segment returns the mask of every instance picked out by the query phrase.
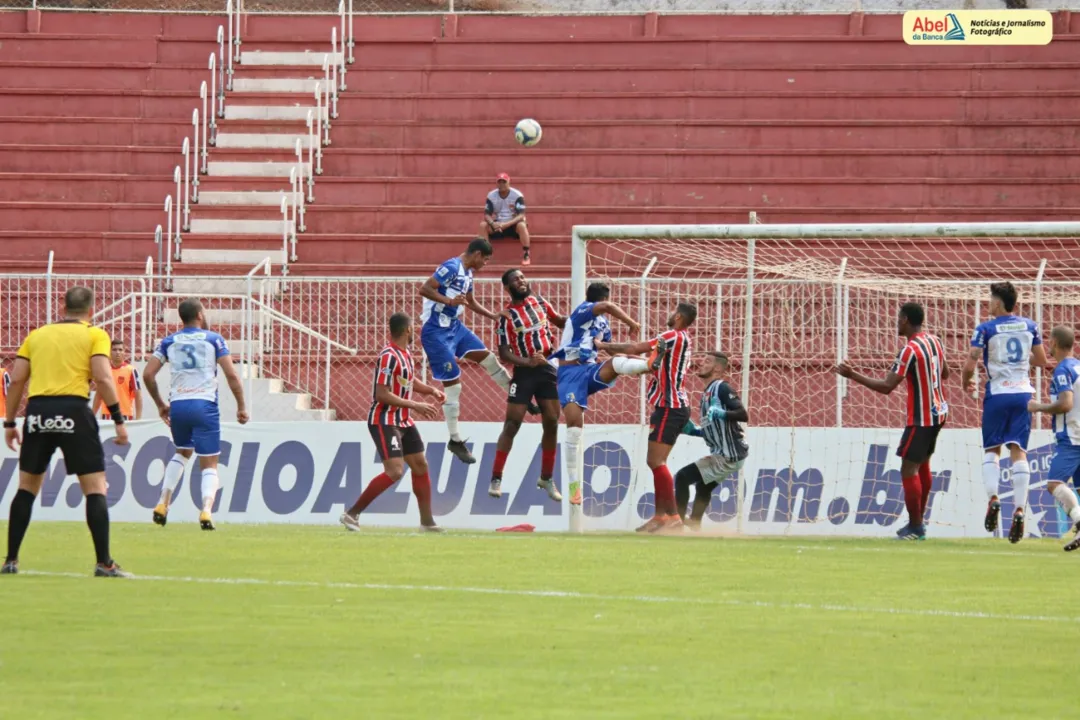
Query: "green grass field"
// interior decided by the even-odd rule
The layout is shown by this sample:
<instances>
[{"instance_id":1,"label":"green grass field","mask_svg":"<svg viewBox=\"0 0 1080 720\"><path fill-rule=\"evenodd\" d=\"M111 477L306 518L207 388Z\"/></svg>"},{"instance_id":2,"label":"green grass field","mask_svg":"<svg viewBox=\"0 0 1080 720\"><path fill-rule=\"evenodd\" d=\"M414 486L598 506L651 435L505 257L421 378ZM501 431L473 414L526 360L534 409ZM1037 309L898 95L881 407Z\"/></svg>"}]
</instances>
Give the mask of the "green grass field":
<instances>
[{"instance_id":1,"label":"green grass field","mask_svg":"<svg viewBox=\"0 0 1080 720\"><path fill-rule=\"evenodd\" d=\"M1062 553L1056 541L931 541L919 544L882 541L466 534L432 536L374 531L350 535L340 528L227 526L206 534L192 526L113 525L113 553L140 581L91 579L92 553L86 526L73 523L32 524L22 555L23 575L0 577L0 717L7 718L493 718L1049 718L1074 716L1072 659L1080 636L1080 613L1075 592L1079 558Z\"/></svg>"}]
</instances>

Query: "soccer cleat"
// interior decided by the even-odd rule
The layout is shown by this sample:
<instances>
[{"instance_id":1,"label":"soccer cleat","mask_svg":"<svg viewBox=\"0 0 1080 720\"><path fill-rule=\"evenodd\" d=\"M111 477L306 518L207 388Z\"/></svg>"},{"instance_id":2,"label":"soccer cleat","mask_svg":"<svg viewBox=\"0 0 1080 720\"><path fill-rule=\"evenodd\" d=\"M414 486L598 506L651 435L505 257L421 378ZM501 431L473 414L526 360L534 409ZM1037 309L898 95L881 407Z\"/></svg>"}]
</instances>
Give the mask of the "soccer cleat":
<instances>
[{"instance_id":1,"label":"soccer cleat","mask_svg":"<svg viewBox=\"0 0 1080 720\"><path fill-rule=\"evenodd\" d=\"M669 515L664 517L662 526L655 531L657 534L677 534L682 533L684 526L682 519L679 515Z\"/></svg>"},{"instance_id":2,"label":"soccer cleat","mask_svg":"<svg viewBox=\"0 0 1080 720\"><path fill-rule=\"evenodd\" d=\"M201 529L205 531L211 531L216 529L210 512L206 511L201 511L199 519Z\"/></svg>"},{"instance_id":3,"label":"soccer cleat","mask_svg":"<svg viewBox=\"0 0 1080 720\"><path fill-rule=\"evenodd\" d=\"M523 266L530 266L531 262L530 256L527 251L523 256L521 264Z\"/></svg>"},{"instance_id":4,"label":"soccer cleat","mask_svg":"<svg viewBox=\"0 0 1080 720\"><path fill-rule=\"evenodd\" d=\"M648 358L649 372L655 373L660 368L667 353L667 344L663 342L658 342L655 348Z\"/></svg>"},{"instance_id":5,"label":"soccer cleat","mask_svg":"<svg viewBox=\"0 0 1080 720\"><path fill-rule=\"evenodd\" d=\"M488 494L492 498L499 498L502 496L501 485L501 478L494 477L490 480Z\"/></svg>"},{"instance_id":6,"label":"soccer cleat","mask_svg":"<svg viewBox=\"0 0 1080 720\"><path fill-rule=\"evenodd\" d=\"M919 538L917 529L909 523L895 533L898 540L918 540Z\"/></svg>"},{"instance_id":7,"label":"soccer cleat","mask_svg":"<svg viewBox=\"0 0 1080 720\"><path fill-rule=\"evenodd\" d=\"M1080 522L1077 522L1074 526L1074 538L1066 544L1063 548L1065 552L1071 552L1080 548Z\"/></svg>"},{"instance_id":8,"label":"soccer cleat","mask_svg":"<svg viewBox=\"0 0 1080 720\"><path fill-rule=\"evenodd\" d=\"M113 562L107 565L99 563L95 566L94 577L134 578L132 574L123 570L114 560Z\"/></svg>"},{"instance_id":9,"label":"soccer cleat","mask_svg":"<svg viewBox=\"0 0 1080 720\"><path fill-rule=\"evenodd\" d=\"M537 482L537 487L545 491L551 500L558 502L562 500L562 496L552 479L548 478L546 479L542 478Z\"/></svg>"},{"instance_id":10,"label":"soccer cleat","mask_svg":"<svg viewBox=\"0 0 1080 720\"><path fill-rule=\"evenodd\" d=\"M160 503L154 508L153 515L153 522L158 525L164 527L167 522L168 507L164 503Z\"/></svg>"},{"instance_id":11,"label":"soccer cleat","mask_svg":"<svg viewBox=\"0 0 1080 720\"><path fill-rule=\"evenodd\" d=\"M18 574L18 560L8 560L0 569L0 574Z\"/></svg>"},{"instance_id":12,"label":"soccer cleat","mask_svg":"<svg viewBox=\"0 0 1080 720\"><path fill-rule=\"evenodd\" d=\"M984 523L984 527L987 532L993 532L997 529L1000 512L1000 503L996 496L989 501Z\"/></svg>"},{"instance_id":13,"label":"soccer cleat","mask_svg":"<svg viewBox=\"0 0 1080 720\"><path fill-rule=\"evenodd\" d=\"M439 534L440 533L446 533L445 529L441 527L434 524L430 525L424 525L422 524L420 528L422 532Z\"/></svg>"},{"instance_id":14,"label":"soccer cleat","mask_svg":"<svg viewBox=\"0 0 1080 720\"><path fill-rule=\"evenodd\" d=\"M1009 541L1014 544L1018 543L1024 536L1024 513L1022 509L1017 509L1013 516L1012 523L1009 534Z\"/></svg>"},{"instance_id":15,"label":"soccer cleat","mask_svg":"<svg viewBox=\"0 0 1080 720\"><path fill-rule=\"evenodd\" d=\"M466 464L474 464L476 460L467 447L464 441L458 441L450 440L447 445L447 449L457 458L462 462Z\"/></svg>"},{"instance_id":16,"label":"soccer cleat","mask_svg":"<svg viewBox=\"0 0 1080 720\"><path fill-rule=\"evenodd\" d=\"M925 524L920 524L914 528L916 535L916 539L920 541L926 540L927 536L926 528Z\"/></svg>"},{"instance_id":17,"label":"soccer cleat","mask_svg":"<svg viewBox=\"0 0 1080 720\"><path fill-rule=\"evenodd\" d=\"M701 520L699 519L688 518L683 521L683 527L688 530L694 532L700 532L701 528Z\"/></svg>"},{"instance_id":18,"label":"soccer cleat","mask_svg":"<svg viewBox=\"0 0 1080 720\"><path fill-rule=\"evenodd\" d=\"M358 532L362 529L359 524L358 517L353 516L348 513L344 513L340 516L339 521L348 531Z\"/></svg>"},{"instance_id":19,"label":"soccer cleat","mask_svg":"<svg viewBox=\"0 0 1080 720\"><path fill-rule=\"evenodd\" d=\"M665 525L665 516L659 515L654 515L651 519L635 529L635 532L653 533Z\"/></svg>"}]
</instances>

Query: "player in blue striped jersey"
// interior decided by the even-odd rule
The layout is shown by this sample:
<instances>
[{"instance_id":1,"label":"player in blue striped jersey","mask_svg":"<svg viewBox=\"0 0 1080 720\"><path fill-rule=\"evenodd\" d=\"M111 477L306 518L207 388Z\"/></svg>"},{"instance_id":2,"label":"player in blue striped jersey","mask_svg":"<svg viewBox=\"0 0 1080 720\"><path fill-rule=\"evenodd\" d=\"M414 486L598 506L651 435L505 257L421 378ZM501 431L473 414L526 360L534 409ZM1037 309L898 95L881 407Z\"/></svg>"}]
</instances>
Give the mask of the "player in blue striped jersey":
<instances>
[{"instance_id":1,"label":"player in blue striped jersey","mask_svg":"<svg viewBox=\"0 0 1080 720\"><path fill-rule=\"evenodd\" d=\"M729 359L723 352L709 352L706 360L697 374L707 383L701 399L700 412L701 425L697 426L690 420L683 429L683 434L703 437L711 453L680 469L675 476L677 509L684 524L691 529L698 529L709 504L713 490L725 479L740 470L747 458L749 449L741 423L749 422L748 413L741 400L726 380L729 369ZM694 503L689 519L686 514L691 485L696 488Z\"/></svg>"},{"instance_id":2,"label":"player in blue striped jersey","mask_svg":"<svg viewBox=\"0 0 1080 720\"><path fill-rule=\"evenodd\" d=\"M611 289L603 283L593 283L587 289L585 302L578 305L566 320L560 348L550 357L560 361L557 377L557 386L566 426L566 452L571 504L581 504L581 494L577 458L581 447L584 423L584 413L591 395L611 387L619 375L640 375L649 372L652 366L645 358L614 355L623 352L649 352L648 345L604 345L611 342L612 336L607 317L608 313L627 325L635 336L641 328L617 305L608 301ZM602 363L598 362L598 353L603 349L614 356ZM662 361L664 350L660 350L653 364L658 365Z\"/></svg>"},{"instance_id":3,"label":"player in blue striped jersey","mask_svg":"<svg viewBox=\"0 0 1080 720\"><path fill-rule=\"evenodd\" d=\"M1080 362L1072 355L1076 336L1071 328L1063 326L1053 328L1050 338L1049 350L1056 363L1051 380L1050 403L1029 402L1028 408L1033 413L1040 412L1052 415L1055 449L1047 475L1047 489L1068 514L1074 525L1074 537L1063 547L1068 552L1080 548L1080 505L1068 482L1080 487L1080 404L1076 404L1076 396L1080 391Z\"/></svg>"},{"instance_id":4,"label":"player in blue striped jersey","mask_svg":"<svg viewBox=\"0 0 1080 720\"><path fill-rule=\"evenodd\" d=\"M999 456L1002 445L1007 446L1012 462L1011 471L1015 508L1008 539L1015 544L1024 536L1024 512L1028 499L1030 468L1026 455L1032 421L1028 406L1034 391L1030 377L1031 366L1044 367L1046 360L1038 326L1032 320L1013 314L1019 297L1016 289L1009 281L991 284L989 308L993 318L977 326L972 338L969 356L963 368L962 382L965 392L975 393L974 375L979 359L983 361L988 376L983 404L982 431L984 453L983 468L984 486L989 499L984 524L989 533L997 529L1000 510L998 491L1000 477Z\"/></svg>"}]
</instances>

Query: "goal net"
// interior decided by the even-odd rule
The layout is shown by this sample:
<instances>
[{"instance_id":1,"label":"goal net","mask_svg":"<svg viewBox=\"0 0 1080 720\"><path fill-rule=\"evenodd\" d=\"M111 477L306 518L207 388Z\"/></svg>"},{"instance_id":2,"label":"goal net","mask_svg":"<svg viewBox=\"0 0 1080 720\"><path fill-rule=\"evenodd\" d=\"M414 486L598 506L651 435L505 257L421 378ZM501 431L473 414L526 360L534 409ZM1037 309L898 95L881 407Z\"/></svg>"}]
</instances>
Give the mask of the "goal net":
<instances>
[{"instance_id":1,"label":"goal net","mask_svg":"<svg viewBox=\"0 0 1080 720\"><path fill-rule=\"evenodd\" d=\"M950 415L932 462L933 482L928 512L929 531L936 536L986 536L982 524L987 499L981 478L980 391L973 396L962 392L960 376L974 326L988 318L989 283L1010 279L1021 293L1017 312L1038 321L1044 337L1055 324L1077 325L1080 287L1074 268L1080 249L1080 223L969 224L672 226L668 227L575 227L571 301L582 302L586 285L599 280L611 285L612 299L642 324L642 338L633 338L613 320L616 342L656 337L679 301L696 303L699 313L690 334L696 361L711 349L724 352L731 360L729 381L748 409L750 455L740 473L722 482L714 492L702 530L755 534L890 535L907 522L896 448L906 419L906 386L885 397L836 376L831 369L841 359L873 377L884 377L903 344L896 330L900 304L913 300L925 306L927 330L941 338L952 375L944 384ZM591 399L583 453L581 506L572 509L571 526L587 530L628 529L653 515L652 475L645 463L648 412L642 379L620 378L614 388ZM1059 536L1069 526L1044 487L1053 444L1048 422L1036 417L1030 444L1029 534ZM701 439L682 436L668 461L672 473L709 452ZM1005 533L1015 504L1006 455L999 484ZM686 379L696 422L702 381L691 372ZM1039 395L1046 392L1041 370L1032 376Z\"/></svg>"}]
</instances>

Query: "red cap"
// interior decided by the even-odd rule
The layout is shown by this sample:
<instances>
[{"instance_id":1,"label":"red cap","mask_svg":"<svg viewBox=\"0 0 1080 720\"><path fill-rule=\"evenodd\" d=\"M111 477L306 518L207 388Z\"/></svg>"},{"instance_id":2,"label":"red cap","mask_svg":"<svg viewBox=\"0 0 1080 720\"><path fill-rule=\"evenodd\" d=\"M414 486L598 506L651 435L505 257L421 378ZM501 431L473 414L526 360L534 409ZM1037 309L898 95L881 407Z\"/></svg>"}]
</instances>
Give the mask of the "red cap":
<instances>
[{"instance_id":1,"label":"red cap","mask_svg":"<svg viewBox=\"0 0 1080 720\"><path fill-rule=\"evenodd\" d=\"M505 173L499 173L497 176L497 181L504 181L510 182L510 177L507 173L503 172Z\"/></svg>"}]
</instances>

